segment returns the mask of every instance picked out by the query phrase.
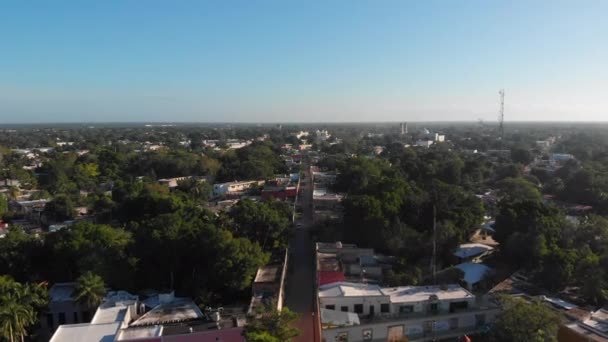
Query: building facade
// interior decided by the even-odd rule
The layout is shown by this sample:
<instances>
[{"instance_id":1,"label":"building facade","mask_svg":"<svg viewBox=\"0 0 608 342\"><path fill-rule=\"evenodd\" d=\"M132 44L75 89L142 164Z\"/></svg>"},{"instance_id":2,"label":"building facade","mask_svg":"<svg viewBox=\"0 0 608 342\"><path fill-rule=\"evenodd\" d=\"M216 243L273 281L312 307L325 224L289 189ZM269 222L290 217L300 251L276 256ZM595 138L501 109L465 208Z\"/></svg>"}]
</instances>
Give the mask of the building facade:
<instances>
[{"instance_id":1,"label":"building facade","mask_svg":"<svg viewBox=\"0 0 608 342\"><path fill-rule=\"evenodd\" d=\"M456 337L478 332L486 328L488 323L492 322L498 313L498 306L484 297L477 297L458 285L436 286L409 286L382 288L378 285L342 282L320 285L318 295L319 307L324 310L330 310L358 314L358 323L352 319L344 322L322 321L322 334L326 341L354 342L363 341L400 341L405 337L410 341L427 341L443 338Z\"/></svg>"}]
</instances>

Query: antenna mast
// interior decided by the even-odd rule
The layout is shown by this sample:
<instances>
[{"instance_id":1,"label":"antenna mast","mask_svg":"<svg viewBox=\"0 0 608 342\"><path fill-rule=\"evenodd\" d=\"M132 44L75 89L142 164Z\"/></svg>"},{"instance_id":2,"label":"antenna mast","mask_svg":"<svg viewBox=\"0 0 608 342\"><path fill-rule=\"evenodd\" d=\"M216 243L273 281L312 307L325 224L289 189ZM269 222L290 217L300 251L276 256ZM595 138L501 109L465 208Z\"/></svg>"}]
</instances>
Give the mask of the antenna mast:
<instances>
[{"instance_id":1,"label":"antenna mast","mask_svg":"<svg viewBox=\"0 0 608 342\"><path fill-rule=\"evenodd\" d=\"M500 103L499 122L499 133L501 142L501 146L502 146L502 142L504 139L504 99L505 93L504 89L499 90L500 99Z\"/></svg>"},{"instance_id":2,"label":"antenna mast","mask_svg":"<svg viewBox=\"0 0 608 342\"><path fill-rule=\"evenodd\" d=\"M436 241L437 237L436 230L436 206L437 205L433 204L433 249L432 253L433 253L431 261L431 268L433 279L433 285L436 285Z\"/></svg>"}]
</instances>

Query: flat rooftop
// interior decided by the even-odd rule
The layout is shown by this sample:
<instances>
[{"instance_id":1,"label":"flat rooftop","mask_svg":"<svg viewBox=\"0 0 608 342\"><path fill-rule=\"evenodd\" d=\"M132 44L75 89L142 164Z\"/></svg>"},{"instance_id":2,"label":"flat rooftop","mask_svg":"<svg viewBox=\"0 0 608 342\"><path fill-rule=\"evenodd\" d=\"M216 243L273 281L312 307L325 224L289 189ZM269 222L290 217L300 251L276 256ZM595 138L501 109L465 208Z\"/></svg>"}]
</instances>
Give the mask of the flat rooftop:
<instances>
[{"instance_id":1,"label":"flat rooftop","mask_svg":"<svg viewBox=\"0 0 608 342\"><path fill-rule=\"evenodd\" d=\"M571 330L575 332L579 335L584 338L588 338L590 342L591 341L604 342L608 342L608 338L605 337L600 334L589 329L587 329L582 326L577 322L576 322L565 325L566 328Z\"/></svg>"},{"instance_id":2,"label":"flat rooftop","mask_svg":"<svg viewBox=\"0 0 608 342\"><path fill-rule=\"evenodd\" d=\"M586 329L588 329L600 335L605 338L608 337L608 310L601 309L592 313L591 317L581 322L581 326Z\"/></svg>"},{"instance_id":3,"label":"flat rooftop","mask_svg":"<svg viewBox=\"0 0 608 342\"><path fill-rule=\"evenodd\" d=\"M493 247L479 243L469 243L465 244L461 244L457 250L452 254L460 258L467 258L482 254L482 253L487 252L493 250Z\"/></svg>"},{"instance_id":4,"label":"flat rooftop","mask_svg":"<svg viewBox=\"0 0 608 342\"><path fill-rule=\"evenodd\" d=\"M128 308L125 306L116 306L114 307L102 308L98 308L90 324L103 324L117 322L124 322Z\"/></svg>"},{"instance_id":5,"label":"flat rooftop","mask_svg":"<svg viewBox=\"0 0 608 342\"><path fill-rule=\"evenodd\" d=\"M181 322L204 318L203 314L196 304L192 300L185 298L177 298L170 303L158 305L135 321L130 326L142 326Z\"/></svg>"},{"instance_id":6,"label":"flat rooftop","mask_svg":"<svg viewBox=\"0 0 608 342\"><path fill-rule=\"evenodd\" d=\"M91 324L97 324L117 322L124 322L128 311L128 307L137 303L138 301L138 296L129 293L125 291L109 291L104 300L95 313L91 322Z\"/></svg>"},{"instance_id":7,"label":"flat rooftop","mask_svg":"<svg viewBox=\"0 0 608 342\"><path fill-rule=\"evenodd\" d=\"M75 284L71 282L69 283L57 283L53 285L49 291L49 297L50 301L73 301L72 294L74 292Z\"/></svg>"},{"instance_id":8,"label":"flat rooftop","mask_svg":"<svg viewBox=\"0 0 608 342\"><path fill-rule=\"evenodd\" d=\"M114 322L116 323L98 324L88 324L90 323L76 324L62 325L58 327L50 341L51 342L79 342L83 341L100 342L113 342L116 334L121 324L122 323Z\"/></svg>"},{"instance_id":9,"label":"flat rooftop","mask_svg":"<svg viewBox=\"0 0 608 342\"><path fill-rule=\"evenodd\" d=\"M434 295L437 296L438 300L449 300L474 298L474 295L459 285L453 284L443 288L439 286L411 286L387 288L380 289L384 295L389 296L391 303L412 303L428 301L430 296Z\"/></svg>"},{"instance_id":10,"label":"flat rooftop","mask_svg":"<svg viewBox=\"0 0 608 342\"><path fill-rule=\"evenodd\" d=\"M384 296L381 289L378 285L344 282L338 282L319 286L319 297L356 297L379 296Z\"/></svg>"},{"instance_id":11,"label":"flat rooftop","mask_svg":"<svg viewBox=\"0 0 608 342\"><path fill-rule=\"evenodd\" d=\"M317 253L317 271L341 271L341 266L335 253Z\"/></svg>"},{"instance_id":12,"label":"flat rooftop","mask_svg":"<svg viewBox=\"0 0 608 342\"><path fill-rule=\"evenodd\" d=\"M464 263L454 266L461 270L464 274L464 281L469 284L475 284L479 282L484 278L487 273L492 271L492 269L484 264L476 263Z\"/></svg>"},{"instance_id":13,"label":"flat rooftop","mask_svg":"<svg viewBox=\"0 0 608 342\"><path fill-rule=\"evenodd\" d=\"M163 328L164 327L156 325L157 326L138 327L123 329L118 333L116 337L116 341L132 340L150 338L161 336Z\"/></svg>"},{"instance_id":14,"label":"flat rooftop","mask_svg":"<svg viewBox=\"0 0 608 342\"><path fill-rule=\"evenodd\" d=\"M281 276L282 266L280 265L268 265L258 269L254 282L257 283L275 283L280 281Z\"/></svg>"},{"instance_id":15,"label":"flat rooftop","mask_svg":"<svg viewBox=\"0 0 608 342\"><path fill-rule=\"evenodd\" d=\"M317 242L316 244L317 250L324 249L334 249L338 248L336 243L337 242ZM341 247L339 247L339 249L356 249L358 245L345 243L340 243Z\"/></svg>"}]
</instances>

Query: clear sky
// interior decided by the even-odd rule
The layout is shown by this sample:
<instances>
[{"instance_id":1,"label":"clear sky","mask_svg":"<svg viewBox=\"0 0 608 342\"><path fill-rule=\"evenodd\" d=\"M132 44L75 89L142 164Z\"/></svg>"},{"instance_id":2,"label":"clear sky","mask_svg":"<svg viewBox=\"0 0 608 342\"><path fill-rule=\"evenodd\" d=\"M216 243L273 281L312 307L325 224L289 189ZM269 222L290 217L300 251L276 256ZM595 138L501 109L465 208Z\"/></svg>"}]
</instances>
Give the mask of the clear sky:
<instances>
[{"instance_id":1,"label":"clear sky","mask_svg":"<svg viewBox=\"0 0 608 342\"><path fill-rule=\"evenodd\" d=\"M608 109L608 1L578 1L419 0L317 1L199 0L193 1L111 0L37 1L9 0L0 2L0 123L37 122L127 121L280 122L360 121L497 120L499 88L506 88L506 120L607 120Z\"/></svg>"}]
</instances>

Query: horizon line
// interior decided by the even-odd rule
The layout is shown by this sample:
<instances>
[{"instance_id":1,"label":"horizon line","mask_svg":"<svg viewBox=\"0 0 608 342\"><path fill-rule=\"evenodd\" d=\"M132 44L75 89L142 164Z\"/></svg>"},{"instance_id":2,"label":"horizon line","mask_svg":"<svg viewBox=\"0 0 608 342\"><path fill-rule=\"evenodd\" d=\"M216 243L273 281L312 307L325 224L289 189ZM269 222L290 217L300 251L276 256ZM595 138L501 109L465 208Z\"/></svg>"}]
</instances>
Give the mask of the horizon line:
<instances>
[{"instance_id":1,"label":"horizon line","mask_svg":"<svg viewBox=\"0 0 608 342\"><path fill-rule=\"evenodd\" d=\"M309 125L322 124L388 124L411 123L473 123L477 124L481 123L486 124L498 124L498 121L472 120L404 120L398 121L393 120L389 121L312 121L308 122L302 121L261 121L257 122L253 121L61 121L53 122L49 121L39 122L8 122L0 123L0 127L14 125L59 125L63 124L76 125L111 124L149 124L153 125L160 124L210 124L214 125L221 124L236 124L259 125L292 125L305 124ZM608 123L608 119L604 120L523 120L505 121L505 123Z\"/></svg>"}]
</instances>

